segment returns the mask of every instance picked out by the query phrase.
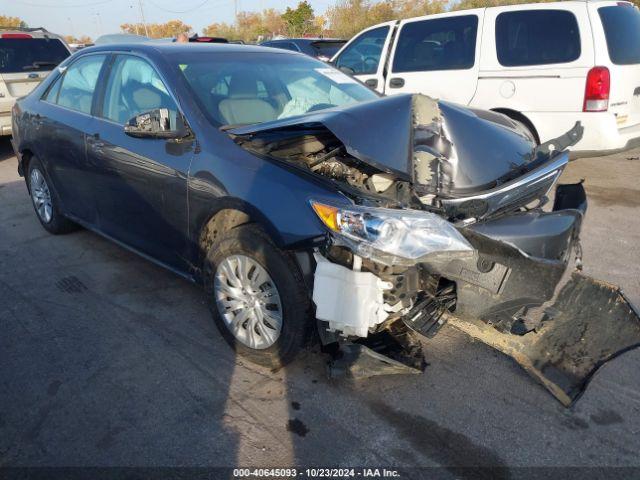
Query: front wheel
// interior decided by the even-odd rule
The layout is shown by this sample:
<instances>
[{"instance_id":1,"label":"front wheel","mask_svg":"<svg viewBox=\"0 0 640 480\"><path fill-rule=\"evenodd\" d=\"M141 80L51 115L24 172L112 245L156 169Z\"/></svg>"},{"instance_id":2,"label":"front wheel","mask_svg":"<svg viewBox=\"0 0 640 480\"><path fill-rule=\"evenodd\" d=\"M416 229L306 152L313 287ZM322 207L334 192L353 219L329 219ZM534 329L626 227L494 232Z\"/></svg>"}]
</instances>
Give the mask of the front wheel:
<instances>
[{"instance_id":1,"label":"front wheel","mask_svg":"<svg viewBox=\"0 0 640 480\"><path fill-rule=\"evenodd\" d=\"M41 224L49 233L56 234L67 233L76 229L78 226L69 220L61 214L58 203L49 181L39 160L34 157L29 161L28 175L27 179L28 183L29 191L34 209Z\"/></svg>"},{"instance_id":2,"label":"front wheel","mask_svg":"<svg viewBox=\"0 0 640 480\"><path fill-rule=\"evenodd\" d=\"M252 362L271 368L278 368L291 361L303 346L310 332L310 299L298 266L290 256L276 247L262 229L252 224L232 228L210 248L205 261L204 276L205 289L213 318L222 335L236 353Z\"/></svg>"}]
</instances>

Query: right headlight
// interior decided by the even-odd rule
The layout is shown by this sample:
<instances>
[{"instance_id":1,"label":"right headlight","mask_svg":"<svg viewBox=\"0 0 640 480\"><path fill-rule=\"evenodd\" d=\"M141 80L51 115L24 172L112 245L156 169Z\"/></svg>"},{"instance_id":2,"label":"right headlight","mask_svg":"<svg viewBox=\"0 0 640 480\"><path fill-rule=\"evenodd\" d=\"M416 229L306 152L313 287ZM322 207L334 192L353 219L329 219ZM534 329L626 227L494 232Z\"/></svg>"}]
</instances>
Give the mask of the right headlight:
<instances>
[{"instance_id":1,"label":"right headlight","mask_svg":"<svg viewBox=\"0 0 640 480\"><path fill-rule=\"evenodd\" d=\"M350 247L357 254L366 258L373 258L387 264L404 263L417 263L431 255L446 253L473 253L474 249L452 224L430 212L357 206L339 207L311 201L312 207L324 224Z\"/></svg>"}]
</instances>

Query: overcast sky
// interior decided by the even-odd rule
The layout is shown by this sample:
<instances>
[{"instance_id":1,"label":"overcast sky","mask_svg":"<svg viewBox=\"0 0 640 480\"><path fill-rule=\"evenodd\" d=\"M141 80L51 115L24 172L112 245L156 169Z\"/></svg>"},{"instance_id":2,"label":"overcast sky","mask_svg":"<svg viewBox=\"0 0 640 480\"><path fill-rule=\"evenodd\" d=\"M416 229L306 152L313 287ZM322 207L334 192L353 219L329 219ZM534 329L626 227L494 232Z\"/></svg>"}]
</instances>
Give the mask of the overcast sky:
<instances>
[{"instance_id":1,"label":"overcast sky","mask_svg":"<svg viewBox=\"0 0 640 480\"><path fill-rule=\"evenodd\" d=\"M123 23L133 23L142 21L137 0L0 0L0 14L20 17L31 26L41 26L53 32L63 34L72 34L78 37L86 34L94 39L102 34L119 32L119 25ZM145 18L148 23L157 23L175 19L179 19L193 27L196 32L201 33L203 28L214 22L232 22L234 17L234 0L142 0ZM259 11L265 8L274 8L282 10L289 6L296 6L299 0L237 0L239 11ZM316 14L322 14L332 2L328 0L309 0Z\"/></svg>"}]
</instances>

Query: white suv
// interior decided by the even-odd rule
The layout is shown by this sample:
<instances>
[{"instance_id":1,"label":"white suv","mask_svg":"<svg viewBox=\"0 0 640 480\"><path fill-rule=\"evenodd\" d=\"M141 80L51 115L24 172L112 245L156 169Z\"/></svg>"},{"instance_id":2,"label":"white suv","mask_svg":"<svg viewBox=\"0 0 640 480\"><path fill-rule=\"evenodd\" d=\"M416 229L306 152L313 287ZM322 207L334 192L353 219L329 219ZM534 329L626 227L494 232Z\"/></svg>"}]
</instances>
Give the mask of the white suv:
<instances>
[{"instance_id":1,"label":"white suv","mask_svg":"<svg viewBox=\"0 0 640 480\"><path fill-rule=\"evenodd\" d=\"M27 95L46 77L51 70L71 54L70 50L62 38L41 28L5 28L0 26L0 136L11 135L11 110L17 98Z\"/></svg>"},{"instance_id":2,"label":"white suv","mask_svg":"<svg viewBox=\"0 0 640 480\"><path fill-rule=\"evenodd\" d=\"M501 112L525 125L537 141L542 142L558 137L580 120L585 127L585 137L573 150L580 156L627 149L640 145L640 11L630 3L615 1L566 1L559 3L531 4L459 11L379 24L358 34L333 57L332 63L384 94L420 93L478 108Z\"/></svg>"}]
</instances>

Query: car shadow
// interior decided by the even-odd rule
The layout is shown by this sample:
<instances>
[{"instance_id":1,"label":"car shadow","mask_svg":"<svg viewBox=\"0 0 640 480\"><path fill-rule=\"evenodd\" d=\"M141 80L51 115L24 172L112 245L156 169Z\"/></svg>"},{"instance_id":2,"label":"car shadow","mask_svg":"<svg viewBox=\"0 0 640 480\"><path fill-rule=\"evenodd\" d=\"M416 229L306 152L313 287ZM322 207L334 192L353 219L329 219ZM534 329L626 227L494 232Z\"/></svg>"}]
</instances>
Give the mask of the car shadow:
<instances>
[{"instance_id":1,"label":"car shadow","mask_svg":"<svg viewBox=\"0 0 640 480\"><path fill-rule=\"evenodd\" d=\"M12 137L6 136L2 136L0 139L0 162L7 160L13 157L14 155L13 149L11 145L10 138Z\"/></svg>"}]
</instances>

